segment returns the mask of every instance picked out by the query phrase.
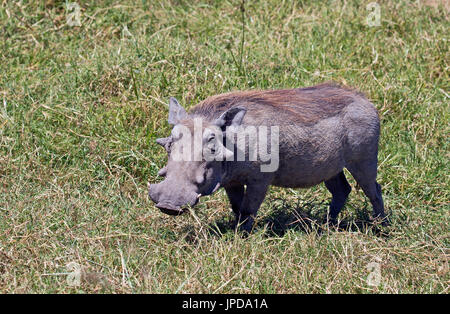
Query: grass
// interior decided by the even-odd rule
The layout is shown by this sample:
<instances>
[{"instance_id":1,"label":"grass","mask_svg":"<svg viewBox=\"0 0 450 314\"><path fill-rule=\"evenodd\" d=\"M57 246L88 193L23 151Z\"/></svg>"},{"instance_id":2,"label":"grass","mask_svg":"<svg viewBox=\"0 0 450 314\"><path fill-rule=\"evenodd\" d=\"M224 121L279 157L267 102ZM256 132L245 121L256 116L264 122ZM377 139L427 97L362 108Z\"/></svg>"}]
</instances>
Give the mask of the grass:
<instances>
[{"instance_id":1,"label":"grass","mask_svg":"<svg viewBox=\"0 0 450 314\"><path fill-rule=\"evenodd\" d=\"M4 293L76 293L80 292L157 293L449 293L449 87L448 10L436 1L379 1L381 15L380 26L368 27L366 1L330 1L326 6L315 1L253 1L246 3L243 20L240 1L80 1L81 26L67 26L65 1L42 1L5 1L0 4L0 274L0 291ZM331 79L360 89L377 105L382 123L378 178L392 224L380 230L366 223L372 207L352 180L353 191L341 217L346 227L334 231L321 223L331 197L323 185L306 190L272 188L259 213L256 229L246 240L230 229L232 217L224 191L202 200L193 214L175 218L160 213L147 198L146 182L157 180L157 172L165 163L166 153L154 140L169 133L166 104L170 95L178 98L188 108L206 97L231 90L288 88L310 85ZM73 287L67 283L67 264L73 262L81 266L81 284ZM381 278L375 286L369 283L372 262L379 263Z\"/></svg>"}]
</instances>

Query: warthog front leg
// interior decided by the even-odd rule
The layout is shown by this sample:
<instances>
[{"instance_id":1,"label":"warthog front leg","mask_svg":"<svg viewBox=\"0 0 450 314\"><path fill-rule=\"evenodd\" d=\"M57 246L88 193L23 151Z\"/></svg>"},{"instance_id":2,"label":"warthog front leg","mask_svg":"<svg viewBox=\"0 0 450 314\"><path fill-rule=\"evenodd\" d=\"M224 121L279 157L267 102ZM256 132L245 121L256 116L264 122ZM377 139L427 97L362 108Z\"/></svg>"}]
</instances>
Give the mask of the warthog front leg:
<instances>
[{"instance_id":1,"label":"warthog front leg","mask_svg":"<svg viewBox=\"0 0 450 314\"><path fill-rule=\"evenodd\" d=\"M229 186L225 187L225 190L229 199L232 209L232 210L236 217L239 217L240 213L241 206L245 195L245 189L244 185L232 185L234 186Z\"/></svg>"},{"instance_id":2,"label":"warthog front leg","mask_svg":"<svg viewBox=\"0 0 450 314\"><path fill-rule=\"evenodd\" d=\"M236 226L240 226L241 230L249 233L252 229L255 217L256 217L258 209L259 209L265 197L269 184L260 182L247 185L243 199L238 213L235 212L236 218Z\"/></svg>"}]
</instances>

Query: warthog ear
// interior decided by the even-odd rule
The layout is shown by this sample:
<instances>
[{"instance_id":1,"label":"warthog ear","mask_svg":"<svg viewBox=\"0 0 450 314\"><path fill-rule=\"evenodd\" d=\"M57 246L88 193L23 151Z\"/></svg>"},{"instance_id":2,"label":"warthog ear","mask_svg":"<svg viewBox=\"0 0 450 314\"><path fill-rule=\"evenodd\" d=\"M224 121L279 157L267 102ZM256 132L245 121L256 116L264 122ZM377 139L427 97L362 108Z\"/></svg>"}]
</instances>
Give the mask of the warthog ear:
<instances>
[{"instance_id":1,"label":"warthog ear","mask_svg":"<svg viewBox=\"0 0 450 314\"><path fill-rule=\"evenodd\" d=\"M156 143L164 147L167 152L169 153L169 150L170 144L172 141L172 137L170 136L165 138L160 138L156 139Z\"/></svg>"},{"instance_id":2,"label":"warthog ear","mask_svg":"<svg viewBox=\"0 0 450 314\"><path fill-rule=\"evenodd\" d=\"M169 112L168 123L172 125L176 125L182 120L186 118L187 118L188 114L185 110L174 97L170 97L169 106Z\"/></svg>"},{"instance_id":3,"label":"warthog ear","mask_svg":"<svg viewBox=\"0 0 450 314\"><path fill-rule=\"evenodd\" d=\"M229 109L223 113L222 113L220 117L215 120L214 124L218 126L224 131L226 127L231 126L236 127L240 125L245 115L247 110L245 108L241 107L236 107Z\"/></svg>"}]
</instances>

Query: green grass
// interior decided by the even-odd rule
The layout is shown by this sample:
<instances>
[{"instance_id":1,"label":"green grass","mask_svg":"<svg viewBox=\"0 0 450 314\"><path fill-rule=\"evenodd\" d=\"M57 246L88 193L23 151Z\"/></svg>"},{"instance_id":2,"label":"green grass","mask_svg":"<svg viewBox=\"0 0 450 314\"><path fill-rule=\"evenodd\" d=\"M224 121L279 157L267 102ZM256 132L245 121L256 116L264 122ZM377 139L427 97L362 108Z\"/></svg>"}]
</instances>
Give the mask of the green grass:
<instances>
[{"instance_id":1,"label":"green grass","mask_svg":"<svg viewBox=\"0 0 450 314\"><path fill-rule=\"evenodd\" d=\"M80 1L82 27L67 26L65 1L3 1L0 10L0 293L148 292L155 293L449 293L449 86L448 11L434 1L380 1L381 26L367 27L367 1L329 1L328 6L315 1L252 1L245 5L245 42L242 47L242 16L239 1ZM153 140L170 133L165 104L172 95L189 108L208 96L232 90L292 88L310 85L331 79L360 89L377 105L382 123L378 177L392 225L380 231L363 223L371 213L369 202L351 180L353 190L341 217L349 228L334 230L319 223L326 213L330 195L322 185L306 190L272 188L259 213L256 229L246 240L230 229L232 217L224 191L202 200L193 214L175 218L160 213L147 198L146 182L157 180L157 171L165 164L166 152ZM65 272L70 261L82 266L81 286L67 285ZM381 278L379 286L368 285L371 261L380 264Z\"/></svg>"}]
</instances>

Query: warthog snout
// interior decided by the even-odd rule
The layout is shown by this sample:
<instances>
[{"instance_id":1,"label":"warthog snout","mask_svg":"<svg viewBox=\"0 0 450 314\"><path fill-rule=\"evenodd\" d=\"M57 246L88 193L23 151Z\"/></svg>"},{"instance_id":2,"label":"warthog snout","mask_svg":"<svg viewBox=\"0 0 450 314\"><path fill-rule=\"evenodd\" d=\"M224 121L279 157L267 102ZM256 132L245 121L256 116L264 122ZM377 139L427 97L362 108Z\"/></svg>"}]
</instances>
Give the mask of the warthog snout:
<instances>
[{"instance_id":1,"label":"warthog snout","mask_svg":"<svg viewBox=\"0 0 450 314\"><path fill-rule=\"evenodd\" d=\"M186 211L186 207L190 206L194 206L198 203L199 195L194 192L183 194L185 195L173 195L173 193L169 193L174 189L167 189L167 187L164 187L165 181L158 184L149 184L148 187L149 191L148 191L150 199L157 205L154 205L164 213L170 215L179 215ZM164 191L169 191L168 193L164 193Z\"/></svg>"}]
</instances>

